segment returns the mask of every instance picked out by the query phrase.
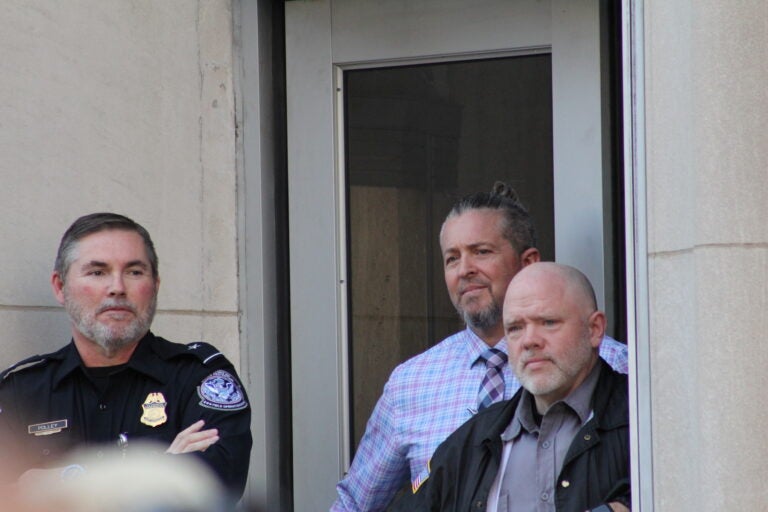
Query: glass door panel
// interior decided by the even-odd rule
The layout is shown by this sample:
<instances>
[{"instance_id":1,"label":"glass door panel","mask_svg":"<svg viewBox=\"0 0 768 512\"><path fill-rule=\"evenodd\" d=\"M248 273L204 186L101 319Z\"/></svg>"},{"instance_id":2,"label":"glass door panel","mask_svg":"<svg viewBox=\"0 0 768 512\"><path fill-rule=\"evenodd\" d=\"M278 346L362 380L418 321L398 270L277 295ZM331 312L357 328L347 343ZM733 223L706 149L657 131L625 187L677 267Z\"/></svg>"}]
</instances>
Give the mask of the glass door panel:
<instances>
[{"instance_id":1,"label":"glass door panel","mask_svg":"<svg viewBox=\"0 0 768 512\"><path fill-rule=\"evenodd\" d=\"M444 288L436 238L446 210L457 197L489 188L496 179L508 181L520 194L537 223L544 257L575 265L587 273L602 299L604 286L606 249L611 242L604 237L604 173L612 171L604 159L599 4L598 0L412 0L314 0L310 2L286 2L286 92L287 110L291 324L292 422L294 510L301 512L327 509L335 496L334 485L346 468L370 410L393 366L460 327Z\"/></svg>"},{"instance_id":2,"label":"glass door panel","mask_svg":"<svg viewBox=\"0 0 768 512\"><path fill-rule=\"evenodd\" d=\"M539 246L545 258L554 259L554 238L551 58L549 53L514 57L348 71L344 73L348 243L349 255L350 383L352 442L356 446L388 375L396 365L463 328L445 289L438 240L440 227L453 202L462 195L489 190L497 179L511 184L534 215L539 233Z\"/></svg>"}]
</instances>

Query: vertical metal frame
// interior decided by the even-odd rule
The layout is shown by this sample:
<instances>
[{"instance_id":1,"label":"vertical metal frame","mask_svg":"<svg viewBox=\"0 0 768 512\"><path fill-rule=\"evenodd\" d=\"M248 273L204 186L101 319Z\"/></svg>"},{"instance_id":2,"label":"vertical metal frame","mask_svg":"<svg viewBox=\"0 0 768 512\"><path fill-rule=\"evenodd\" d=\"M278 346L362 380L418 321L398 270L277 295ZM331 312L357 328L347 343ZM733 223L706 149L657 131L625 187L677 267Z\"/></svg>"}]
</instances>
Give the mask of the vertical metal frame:
<instances>
[{"instance_id":1,"label":"vertical metal frame","mask_svg":"<svg viewBox=\"0 0 768 512\"><path fill-rule=\"evenodd\" d=\"M344 275L338 273L341 269L340 201L337 123L335 70L332 65L332 9L330 0L320 0L311 2L286 2L286 87L288 154L289 236L290 251L287 255L290 267L292 417L294 510L298 512L321 510L331 506L342 462L344 429L339 420L344 406L339 391L343 349L341 287ZM296 79L300 72L310 73L312 80Z\"/></svg>"},{"instance_id":2,"label":"vertical metal frame","mask_svg":"<svg viewBox=\"0 0 768 512\"><path fill-rule=\"evenodd\" d=\"M605 261L603 224L604 206L602 165L603 145L601 130L600 24L599 2L591 0L551 0L552 26L551 40L552 48L553 168L555 218L555 261L576 267L588 276L597 296L599 306L605 309ZM578 123L561 122L569 119L579 119Z\"/></svg>"},{"instance_id":3,"label":"vertical metal frame","mask_svg":"<svg viewBox=\"0 0 768 512\"><path fill-rule=\"evenodd\" d=\"M651 382L648 275L646 175L645 164L644 23L642 0L622 0L622 42L624 145L625 162L624 171L626 187L625 191L626 261L628 344L629 348L630 376L629 388L631 429L630 436L632 487L632 509L652 512L654 508L653 495L653 486Z\"/></svg>"},{"instance_id":4,"label":"vertical metal frame","mask_svg":"<svg viewBox=\"0 0 768 512\"><path fill-rule=\"evenodd\" d=\"M284 203L280 193L285 167L285 136L281 129L284 116L280 77L284 60L280 58L280 27L283 23L281 6L264 0L257 1L239 0L232 3L234 29L236 118L238 133L236 149L237 167L237 209L241 376L246 383L253 412L251 426L253 441L248 486L244 500L271 510L287 510L290 502L290 402L281 399L290 388L285 386L290 368L283 354L289 350L286 289L287 265L280 260L285 220Z\"/></svg>"},{"instance_id":5,"label":"vertical metal frame","mask_svg":"<svg viewBox=\"0 0 768 512\"><path fill-rule=\"evenodd\" d=\"M335 94L334 99L334 126L336 159L335 178L337 186L337 239L339 243L338 267L339 337L338 362L341 373L339 377L339 394L341 398L340 411L341 438L340 455L345 473L350 467L352 442L350 428L346 427L351 423L350 394L349 328L350 324L349 309L348 276L347 209L347 192L345 130L344 69L340 66L334 64L333 69Z\"/></svg>"}]
</instances>

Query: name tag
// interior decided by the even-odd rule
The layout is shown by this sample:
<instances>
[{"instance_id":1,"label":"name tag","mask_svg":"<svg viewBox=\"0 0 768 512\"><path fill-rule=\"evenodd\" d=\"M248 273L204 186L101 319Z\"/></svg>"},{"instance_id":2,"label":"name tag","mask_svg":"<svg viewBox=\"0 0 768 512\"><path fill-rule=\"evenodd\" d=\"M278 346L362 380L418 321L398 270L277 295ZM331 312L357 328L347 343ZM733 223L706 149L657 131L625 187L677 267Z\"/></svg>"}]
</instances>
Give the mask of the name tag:
<instances>
[{"instance_id":1,"label":"name tag","mask_svg":"<svg viewBox=\"0 0 768 512\"><path fill-rule=\"evenodd\" d=\"M28 427L28 433L37 436L41 436L55 434L61 432L63 429L68 428L68 420L65 419L30 425Z\"/></svg>"}]
</instances>

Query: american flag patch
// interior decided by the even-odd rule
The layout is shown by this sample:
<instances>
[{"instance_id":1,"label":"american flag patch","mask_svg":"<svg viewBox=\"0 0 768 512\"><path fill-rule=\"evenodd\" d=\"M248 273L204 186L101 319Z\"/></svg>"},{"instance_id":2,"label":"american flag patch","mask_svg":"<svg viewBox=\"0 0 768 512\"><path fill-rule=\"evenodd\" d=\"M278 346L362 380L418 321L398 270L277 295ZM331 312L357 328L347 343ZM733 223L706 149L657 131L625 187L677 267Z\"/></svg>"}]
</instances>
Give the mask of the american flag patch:
<instances>
[{"instance_id":1,"label":"american flag patch","mask_svg":"<svg viewBox=\"0 0 768 512\"><path fill-rule=\"evenodd\" d=\"M414 495L421 486L429 477L431 470L431 458L427 463L427 467L425 471L418 475L416 477L412 482L412 491Z\"/></svg>"}]
</instances>

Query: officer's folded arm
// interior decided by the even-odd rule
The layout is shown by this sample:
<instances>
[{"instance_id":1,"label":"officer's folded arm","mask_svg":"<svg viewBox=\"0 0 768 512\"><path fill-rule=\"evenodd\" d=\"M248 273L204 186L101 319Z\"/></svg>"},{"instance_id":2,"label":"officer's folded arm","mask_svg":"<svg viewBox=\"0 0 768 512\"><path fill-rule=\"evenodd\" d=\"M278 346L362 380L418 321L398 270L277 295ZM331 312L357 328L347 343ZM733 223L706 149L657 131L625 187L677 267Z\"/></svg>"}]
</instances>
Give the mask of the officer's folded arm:
<instances>
[{"instance_id":1,"label":"officer's folded arm","mask_svg":"<svg viewBox=\"0 0 768 512\"><path fill-rule=\"evenodd\" d=\"M218 429L214 428L211 429L201 430L205 423L202 419L194 423L183 431L179 432L165 453L176 454L188 453L198 451L203 452L208 448L219 440Z\"/></svg>"}]
</instances>

